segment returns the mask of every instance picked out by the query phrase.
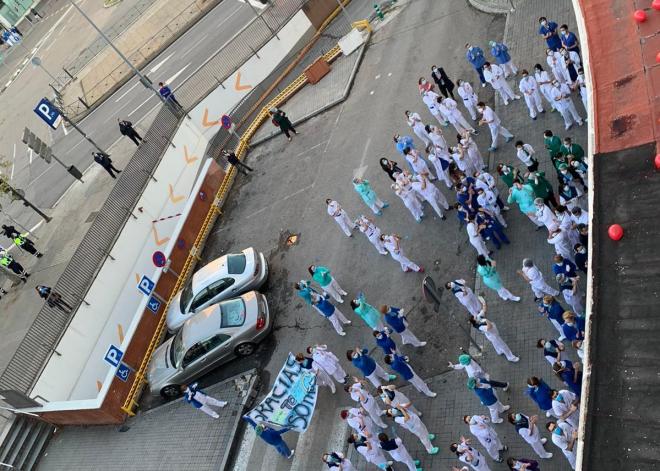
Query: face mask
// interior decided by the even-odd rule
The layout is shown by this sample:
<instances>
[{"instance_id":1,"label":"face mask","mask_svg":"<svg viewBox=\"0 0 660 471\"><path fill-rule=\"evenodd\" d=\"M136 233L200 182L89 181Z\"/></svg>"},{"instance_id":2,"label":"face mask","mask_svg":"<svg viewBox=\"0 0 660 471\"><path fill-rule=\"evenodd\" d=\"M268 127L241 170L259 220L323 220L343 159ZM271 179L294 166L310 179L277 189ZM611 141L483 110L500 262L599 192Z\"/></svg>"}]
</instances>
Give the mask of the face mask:
<instances>
[{"instance_id":1,"label":"face mask","mask_svg":"<svg viewBox=\"0 0 660 471\"><path fill-rule=\"evenodd\" d=\"M523 79L527 78L528 76L529 75L526 74L522 75Z\"/></svg>"},{"instance_id":2,"label":"face mask","mask_svg":"<svg viewBox=\"0 0 660 471\"><path fill-rule=\"evenodd\" d=\"M567 35L567 32L565 31L561 31L561 34L565 36Z\"/></svg>"},{"instance_id":3,"label":"face mask","mask_svg":"<svg viewBox=\"0 0 660 471\"><path fill-rule=\"evenodd\" d=\"M436 72L438 70L437 67L433 67L432 70L434 72Z\"/></svg>"},{"instance_id":4,"label":"face mask","mask_svg":"<svg viewBox=\"0 0 660 471\"><path fill-rule=\"evenodd\" d=\"M567 170L562 170L561 173L565 175L566 174L568 173Z\"/></svg>"},{"instance_id":5,"label":"face mask","mask_svg":"<svg viewBox=\"0 0 660 471\"><path fill-rule=\"evenodd\" d=\"M557 435L561 436L562 434L562 430L558 427L556 427L553 431L552 433L556 435Z\"/></svg>"},{"instance_id":6,"label":"face mask","mask_svg":"<svg viewBox=\"0 0 660 471\"><path fill-rule=\"evenodd\" d=\"M564 56L568 55L567 54L567 51L561 51L561 55Z\"/></svg>"},{"instance_id":7,"label":"face mask","mask_svg":"<svg viewBox=\"0 0 660 471\"><path fill-rule=\"evenodd\" d=\"M547 24L547 20L546 22L545 20L540 23L544 26L548 25Z\"/></svg>"},{"instance_id":8,"label":"face mask","mask_svg":"<svg viewBox=\"0 0 660 471\"><path fill-rule=\"evenodd\" d=\"M426 80L422 80L421 83L423 85L427 83L427 81Z\"/></svg>"},{"instance_id":9,"label":"face mask","mask_svg":"<svg viewBox=\"0 0 660 471\"><path fill-rule=\"evenodd\" d=\"M469 49L471 52L474 48L474 46L470 46Z\"/></svg>"},{"instance_id":10,"label":"face mask","mask_svg":"<svg viewBox=\"0 0 660 471\"><path fill-rule=\"evenodd\" d=\"M357 353L353 353L352 356L353 359L357 359L360 355Z\"/></svg>"},{"instance_id":11,"label":"face mask","mask_svg":"<svg viewBox=\"0 0 660 471\"><path fill-rule=\"evenodd\" d=\"M586 249L583 248L578 251L579 253L584 254L586 253Z\"/></svg>"},{"instance_id":12,"label":"face mask","mask_svg":"<svg viewBox=\"0 0 660 471\"><path fill-rule=\"evenodd\" d=\"M553 56L553 52L551 51L550 51L546 54L549 56Z\"/></svg>"}]
</instances>

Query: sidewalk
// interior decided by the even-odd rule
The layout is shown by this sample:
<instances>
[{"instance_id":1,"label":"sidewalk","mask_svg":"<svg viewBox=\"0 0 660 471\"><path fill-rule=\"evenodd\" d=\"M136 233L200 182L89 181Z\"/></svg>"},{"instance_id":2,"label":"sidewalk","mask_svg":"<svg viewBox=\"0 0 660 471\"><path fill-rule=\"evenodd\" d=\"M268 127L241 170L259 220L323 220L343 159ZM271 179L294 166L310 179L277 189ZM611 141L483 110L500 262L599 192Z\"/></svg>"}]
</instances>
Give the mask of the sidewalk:
<instances>
[{"instance_id":1,"label":"sidewalk","mask_svg":"<svg viewBox=\"0 0 660 471\"><path fill-rule=\"evenodd\" d=\"M537 348L535 343L539 337L556 338L556 331L548 321L538 316L530 286L516 274L524 257L530 257L541 270L549 284L554 286L551 267L554 250L545 240L547 234L546 230L535 231L532 223L513 206L505 216L509 225L507 234L512 243L493 255L504 286L522 299L520 303L504 302L491 290L478 283L475 291L483 294L488 303L488 317L496 322L501 335L515 354L520 357L520 363L513 364L496 355L491 345L480 334L476 337L483 350L482 355L475 355L478 361L493 378L510 382L511 387L507 393L496 391L502 403L511 405L511 411L534 415L540 412L534 403L524 395L527 377L540 376L554 389L565 389ZM432 389L438 393L437 399L427 399L408 387L403 390L424 414L423 419L431 433L437 434L434 444L440 448L439 455L428 456L417 438L398 428L411 455L421 460L424 470L448 469L452 466L459 466L459 462L448 449L450 443L459 439L461 435L472 438L472 444L485 455L485 450L471 434L461 418L467 414L488 414L488 411L466 387L466 375L461 370L437 375L428 381ZM544 15L560 23L574 24L575 20L570 0L557 0L550 5L544 0L517 1L516 10L508 15L504 39L518 68L531 69L536 62L544 63L545 42L537 35L537 16ZM523 99L503 107L498 97L495 109L504 124L516 137L532 145L536 151L543 171L556 188L556 176L543 145L543 130L550 129L561 137L569 136L586 149L587 126L576 127L566 134L560 115L548 111L534 122L530 119ZM495 427L503 443L510 446L506 456L539 459L531 449L506 421ZM541 415L539 422L542 437L548 438L547 450L555 455L552 459L539 462L544 471L570 470L568 462L559 449L550 442L550 435L545 429L546 418ZM500 145L498 152L490 154L488 163L492 175L498 162L506 162L524 170L515 156L513 144ZM483 128L477 140L482 153L491 140L488 130ZM358 469L369 469L363 459L353 450L349 450L351 459ZM505 463L499 464L487 458L489 467L495 471L508 469ZM567 359L578 361L574 349L567 345ZM443 300L454 309L459 302L446 295ZM580 114L586 116L579 97L573 99ZM500 192L506 196L506 186L499 183ZM518 75L515 85L512 78L509 83L517 91ZM437 286L445 279L434 276ZM449 328L456 329L454 321L448 321ZM487 45L479 44L485 51ZM463 345L466 352L470 345ZM477 77L467 76L472 81Z\"/></svg>"},{"instance_id":2,"label":"sidewalk","mask_svg":"<svg viewBox=\"0 0 660 471\"><path fill-rule=\"evenodd\" d=\"M53 471L81 471L111 469L149 471L194 469L215 471L223 469L228 453L245 406L250 400L258 378L255 369L203 390L211 396L229 402L223 409L216 409L221 417L214 419L195 409L189 404L179 399L129 419L121 426L65 427L53 438L39 464L38 469Z\"/></svg>"}]
</instances>

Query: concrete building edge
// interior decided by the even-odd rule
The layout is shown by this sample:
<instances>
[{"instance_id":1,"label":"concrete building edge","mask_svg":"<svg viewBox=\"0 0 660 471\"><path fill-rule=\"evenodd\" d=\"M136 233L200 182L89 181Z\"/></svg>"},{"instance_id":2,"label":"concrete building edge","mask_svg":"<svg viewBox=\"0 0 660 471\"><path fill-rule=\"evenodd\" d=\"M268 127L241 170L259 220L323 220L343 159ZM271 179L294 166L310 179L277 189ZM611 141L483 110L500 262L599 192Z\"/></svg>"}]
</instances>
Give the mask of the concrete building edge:
<instances>
[{"instance_id":1,"label":"concrete building edge","mask_svg":"<svg viewBox=\"0 0 660 471\"><path fill-rule=\"evenodd\" d=\"M468 0L469 4L476 9L485 13L494 14L505 14L509 13L510 9L508 8L497 7L489 5L487 1L479 0Z\"/></svg>"},{"instance_id":2,"label":"concrete building edge","mask_svg":"<svg viewBox=\"0 0 660 471\"><path fill-rule=\"evenodd\" d=\"M318 109L311 112L293 121L294 126L307 121L319 115L346 100L350 94L358 70L363 58L365 52L369 43L365 43L358 52L359 55L351 73L349 80L342 96ZM268 135L262 137L249 144L251 148L264 143L282 133L278 130L274 130Z\"/></svg>"}]
</instances>

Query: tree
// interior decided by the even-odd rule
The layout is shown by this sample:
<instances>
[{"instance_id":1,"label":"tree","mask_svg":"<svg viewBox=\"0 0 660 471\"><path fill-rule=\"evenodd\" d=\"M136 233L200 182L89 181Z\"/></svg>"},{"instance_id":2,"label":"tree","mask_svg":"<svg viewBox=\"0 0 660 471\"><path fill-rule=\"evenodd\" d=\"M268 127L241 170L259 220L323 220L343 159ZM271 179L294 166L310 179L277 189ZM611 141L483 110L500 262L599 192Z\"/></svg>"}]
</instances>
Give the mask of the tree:
<instances>
[{"instance_id":1,"label":"tree","mask_svg":"<svg viewBox=\"0 0 660 471\"><path fill-rule=\"evenodd\" d=\"M52 218L47 215L25 198L25 191L12 187L6 176L5 170L11 165L3 156L0 156L0 195L8 195L11 199L12 202L19 200L21 200L24 206L29 207L33 210L48 223ZM0 210L2 210L2 206L0 204Z\"/></svg>"}]
</instances>

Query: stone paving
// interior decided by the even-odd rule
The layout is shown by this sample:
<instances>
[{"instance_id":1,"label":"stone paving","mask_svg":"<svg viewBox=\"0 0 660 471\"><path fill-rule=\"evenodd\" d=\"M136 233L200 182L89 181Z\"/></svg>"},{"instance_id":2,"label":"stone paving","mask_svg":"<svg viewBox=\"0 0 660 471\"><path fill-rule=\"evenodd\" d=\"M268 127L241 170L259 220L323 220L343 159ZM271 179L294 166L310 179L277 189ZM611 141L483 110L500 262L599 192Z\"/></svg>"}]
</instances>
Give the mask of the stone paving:
<instances>
[{"instance_id":1,"label":"stone paving","mask_svg":"<svg viewBox=\"0 0 660 471\"><path fill-rule=\"evenodd\" d=\"M546 280L553 286L551 265L554 250L545 240L546 230L535 231L531 222L513 206L506 216L509 227L506 232L512 243L493 255L504 286L523 299L519 304L501 301L496 293L477 282L477 292L482 293L489 304L489 318L495 321L502 336L514 353L520 357L520 363L513 364L496 355L492 347L481 335L473 336L484 350L477 360L494 378L509 381L512 385L508 392L497 391L501 402L512 406L512 410L532 415L540 412L536 406L524 393L527 378L533 375L541 377L553 388L564 389L563 384L557 379L535 344L539 337L556 337L556 331L548 321L538 316L530 286L516 274L524 257L531 257L543 272ZM465 372L451 371L428 379L432 390L438 392L438 398L431 399L421 396L409 387L403 389L424 414L423 419L429 430L437 436L434 442L440 449L439 455L428 456L417 438L397 428L412 456L420 459L425 470L449 469L460 464L447 447L450 443L459 439L461 435L470 437L469 431L462 421L464 414L489 414L487 410L467 388ZM532 69L536 62L544 64L545 42L537 34L537 17L543 15L559 23L575 24L574 16L570 0L559 0L549 3L542 0L516 1L516 10L508 15L504 39L518 68ZM506 108L497 97L495 109L504 124L516 137L532 145L540 162L540 171L544 171L556 188L556 176L542 142L544 129L552 129L559 137L569 136L586 149L586 125L564 133L563 121L557 113L546 112L535 121L530 119L523 100L511 103ZM495 427L504 444L509 446L508 456L539 459L507 421ZM488 162L493 176L498 162L506 162L525 170L515 156L515 149L512 142L501 146L496 153L490 153ZM553 459L540 461L543 471L569 470L570 466L560 450L549 442L545 448L554 454ZM480 149L486 149L491 141L488 128L483 128L477 139ZM348 450L357 469L373 469L353 450ZM541 435L549 439L549 434L545 429L546 417L540 415ZM587 116L579 97L575 96L574 101L581 116ZM505 463L499 464L487 459L492 470L508 469ZM459 303L445 294L442 302L453 306ZM567 358L577 362L577 356L569 345ZM478 83L476 74L463 75L473 83ZM484 454L484 450L472 436L472 444ZM518 74L515 85L511 78L508 82L517 93ZM456 324L447 319L448 329L456 329ZM506 185L498 183L501 193L506 194ZM400 464L395 466L395 470L404 469ZM436 278L436 285L444 280ZM487 45L479 44L486 51Z\"/></svg>"}]
</instances>

